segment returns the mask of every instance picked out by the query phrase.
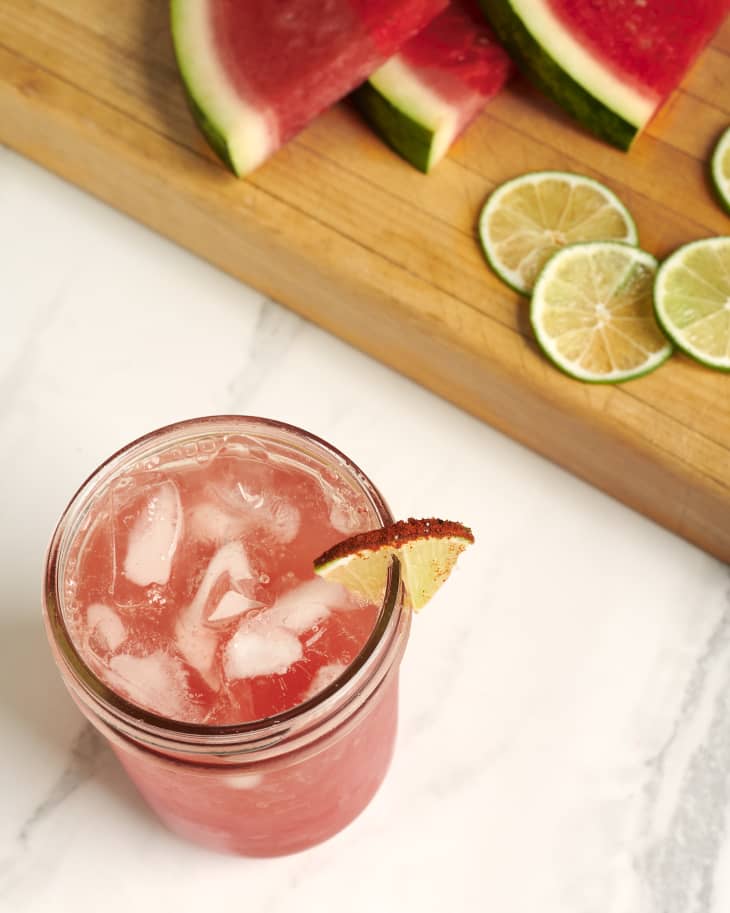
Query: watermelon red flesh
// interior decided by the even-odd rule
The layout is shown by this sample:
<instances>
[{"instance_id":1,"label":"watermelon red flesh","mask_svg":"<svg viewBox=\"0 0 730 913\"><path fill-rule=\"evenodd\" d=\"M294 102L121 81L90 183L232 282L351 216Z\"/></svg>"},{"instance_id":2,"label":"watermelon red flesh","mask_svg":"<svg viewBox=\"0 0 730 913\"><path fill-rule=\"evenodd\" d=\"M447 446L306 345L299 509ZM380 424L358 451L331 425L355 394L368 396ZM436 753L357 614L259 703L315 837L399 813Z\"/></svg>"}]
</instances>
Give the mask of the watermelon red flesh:
<instances>
[{"instance_id":1,"label":"watermelon red flesh","mask_svg":"<svg viewBox=\"0 0 730 913\"><path fill-rule=\"evenodd\" d=\"M446 6L447 0L207 0L215 47L226 75L236 91L247 104L265 112L275 131L275 145L282 145L318 114L353 89Z\"/></svg>"},{"instance_id":2,"label":"watermelon red flesh","mask_svg":"<svg viewBox=\"0 0 730 913\"><path fill-rule=\"evenodd\" d=\"M511 73L512 65L508 55L498 43L475 0L453 0L450 6L400 49L399 56L417 75L420 80L446 101L456 105L476 106L477 110L500 90Z\"/></svg>"},{"instance_id":3,"label":"watermelon red flesh","mask_svg":"<svg viewBox=\"0 0 730 913\"><path fill-rule=\"evenodd\" d=\"M678 85L693 61L722 22L730 8L730 0L478 0L502 42L519 65L538 86L595 134L626 150L669 95Z\"/></svg>"},{"instance_id":4,"label":"watermelon red flesh","mask_svg":"<svg viewBox=\"0 0 730 913\"><path fill-rule=\"evenodd\" d=\"M605 66L647 96L662 100L676 88L686 72L730 11L730 0L607 0L548 0L548 4L555 16L590 53Z\"/></svg>"},{"instance_id":5,"label":"watermelon red flesh","mask_svg":"<svg viewBox=\"0 0 730 913\"><path fill-rule=\"evenodd\" d=\"M494 34L474 0L454 0L449 6L371 76L355 95L356 102L370 124L393 149L418 169L427 172L439 162L457 137L502 87L512 71L512 64L506 52L497 44Z\"/></svg>"}]
</instances>

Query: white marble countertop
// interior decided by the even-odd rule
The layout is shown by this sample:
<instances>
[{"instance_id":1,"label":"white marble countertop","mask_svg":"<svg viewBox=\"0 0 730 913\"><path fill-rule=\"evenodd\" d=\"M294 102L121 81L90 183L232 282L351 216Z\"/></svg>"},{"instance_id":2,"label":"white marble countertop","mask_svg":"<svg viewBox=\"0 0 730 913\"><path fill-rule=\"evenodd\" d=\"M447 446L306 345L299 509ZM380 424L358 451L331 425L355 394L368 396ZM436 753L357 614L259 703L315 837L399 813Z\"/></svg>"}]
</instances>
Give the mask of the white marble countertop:
<instances>
[{"instance_id":1,"label":"white marble countertop","mask_svg":"<svg viewBox=\"0 0 730 913\"><path fill-rule=\"evenodd\" d=\"M451 406L7 150L0 149L0 302L0 435L2 606L0 617L0 911L180 911L230 908L258 913L373 913L725 913L730 907L730 581L727 568ZM82 722L52 663L41 622L40 585L44 552L52 527L76 486L107 454L147 430L189 416L229 412L269 415L307 428L331 441L357 461L384 492L396 515L440 515L470 523L478 539L442 592L416 621L402 671L401 722L395 760L384 786L364 814L340 835L308 853L269 861L239 859L206 852L167 834L142 802L110 753Z\"/></svg>"}]
</instances>

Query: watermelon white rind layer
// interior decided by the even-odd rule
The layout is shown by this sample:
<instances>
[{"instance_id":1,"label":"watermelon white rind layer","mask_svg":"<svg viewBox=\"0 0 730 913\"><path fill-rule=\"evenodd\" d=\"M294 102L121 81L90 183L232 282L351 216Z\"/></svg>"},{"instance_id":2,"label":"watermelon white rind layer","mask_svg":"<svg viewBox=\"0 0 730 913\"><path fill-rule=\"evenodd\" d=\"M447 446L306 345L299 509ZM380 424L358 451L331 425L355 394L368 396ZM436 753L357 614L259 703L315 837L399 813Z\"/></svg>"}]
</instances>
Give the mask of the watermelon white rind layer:
<instances>
[{"instance_id":1,"label":"watermelon white rind layer","mask_svg":"<svg viewBox=\"0 0 730 913\"><path fill-rule=\"evenodd\" d=\"M179 69L192 111L198 125L218 155L240 176L247 174L260 165L278 146L274 119L247 102L236 92L222 66L215 48L212 30L207 13L207 3L202 0L171 0L171 22L173 41Z\"/></svg>"},{"instance_id":2,"label":"watermelon white rind layer","mask_svg":"<svg viewBox=\"0 0 730 913\"><path fill-rule=\"evenodd\" d=\"M621 79L610 69L588 51L553 14L546 0L478 0L482 9L494 28L500 40L526 74L549 96L595 134L623 150L627 150L655 112L661 99L641 92Z\"/></svg>"},{"instance_id":3,"label":"watermelon white rind layer","mask_svg":"<svg viewBox=\"0 0 730 913\"><path fill-rule=\"evenodd\" d=\"M380 134L395 151L421 171L428 173L446 153L459 132L460 122L460 111L430 89L418 76L417 72L397 55L377 70L355 94L356 103Z\"/></svg>"}]
</instances>

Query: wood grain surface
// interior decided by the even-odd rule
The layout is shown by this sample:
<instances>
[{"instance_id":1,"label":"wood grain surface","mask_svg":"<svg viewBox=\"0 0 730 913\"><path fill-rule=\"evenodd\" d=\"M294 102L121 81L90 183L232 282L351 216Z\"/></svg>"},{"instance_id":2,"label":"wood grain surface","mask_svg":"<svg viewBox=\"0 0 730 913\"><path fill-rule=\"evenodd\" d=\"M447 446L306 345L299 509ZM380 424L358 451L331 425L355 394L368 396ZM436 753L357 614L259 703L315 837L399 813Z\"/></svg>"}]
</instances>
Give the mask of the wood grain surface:
<instances>
[{"instance_id":1,"label":"wood grain surface","mask_svg":"<svg viewBox=\"0 0 730 913\"><path fill-rule=\"evenodd\" d=\"M375 139L345 102L326 113L245 182L234 179L210 153L190 117L175 71L165 0L0 0L0 140L476 415L720 558L730 560L730 378L677 355L654 374L621 386L595 388L564 377L542 358L531 339L525 301L503 286L486 267L474 234L479 209L494 185L523 171L548 168L579 171L602 180L619 194L636 218L643 247L661 258L685 241L730 232L730 218L717 206L708 181L706 164L715 140L730 121L730 20L722 29L678 91L627 155L593 139L519 79L495 100L430 177L414 171Z\"/></svg>"}]
</instances>

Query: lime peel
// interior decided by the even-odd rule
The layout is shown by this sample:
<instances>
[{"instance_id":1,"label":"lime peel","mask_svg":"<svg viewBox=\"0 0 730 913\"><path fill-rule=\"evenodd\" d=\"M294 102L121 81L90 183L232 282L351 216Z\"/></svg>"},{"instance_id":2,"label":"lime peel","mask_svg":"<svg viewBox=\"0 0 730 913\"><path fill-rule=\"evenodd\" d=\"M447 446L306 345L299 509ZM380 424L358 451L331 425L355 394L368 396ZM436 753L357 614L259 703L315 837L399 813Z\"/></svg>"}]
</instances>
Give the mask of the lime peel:
<instances>
[{"instance_id":1,"label":"lime peel","mask_svg":"<svg viewBox=\"0 0 730 913\"><path fill-rule=\"evenodd\" d=\"M475 540L470 529L461 523L433 518L425 519L409 519L353 536L334 545L314 561L314 571L329 580L338 582L373 602L381 601L386 586L388 573L394 558L399 560L404 590L404 605L417 612L428 602L449 576L463 550Z\"/></svg>"}]
</instances>

